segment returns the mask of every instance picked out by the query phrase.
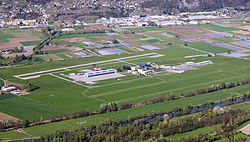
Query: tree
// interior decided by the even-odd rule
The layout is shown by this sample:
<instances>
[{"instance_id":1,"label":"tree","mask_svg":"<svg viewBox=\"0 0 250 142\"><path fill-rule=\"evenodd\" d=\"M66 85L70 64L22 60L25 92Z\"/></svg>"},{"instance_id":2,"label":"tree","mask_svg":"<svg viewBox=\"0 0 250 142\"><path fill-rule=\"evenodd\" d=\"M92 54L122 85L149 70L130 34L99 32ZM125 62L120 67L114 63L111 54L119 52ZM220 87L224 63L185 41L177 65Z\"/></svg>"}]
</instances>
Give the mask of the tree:
<instances>
[{"instance_id":1,"label":"tree","mask_svg":"<svg viewBox=\"0 0 250 142\"><path fill-rule=\"evenodd\" d=\"M118 40L117 39L113 39L112 42L114 44L119 44Z\"/></svg>"}]
</instances>

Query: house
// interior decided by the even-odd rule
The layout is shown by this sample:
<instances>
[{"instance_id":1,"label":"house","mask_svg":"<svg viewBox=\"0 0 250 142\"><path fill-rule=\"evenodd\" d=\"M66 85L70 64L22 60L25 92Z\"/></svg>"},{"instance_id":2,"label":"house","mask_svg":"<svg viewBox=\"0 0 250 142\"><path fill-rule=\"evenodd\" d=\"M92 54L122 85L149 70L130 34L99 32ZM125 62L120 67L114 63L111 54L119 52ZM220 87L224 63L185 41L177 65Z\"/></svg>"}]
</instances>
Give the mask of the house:
<instances>
[{"instance_id":1,"label":"house","mask_svg":"<svg viewBox=\"0 0 250 142\"><path fill-rule=\"evenodd\" d=\"M11 91L16 90L16 87L12 86L10 87L2 87L1 90L6 93Z\"/></svg>"},{"instance_id":2,"label":"house","mask_svg":"<svg viewBox=\"0 0 250 142\"><path fill-rule=\"evenodd\" d=\"M89 77L98 76L102 75L109 74L117 73L117 70L115 69L110 69L108 70L104 70L96 71L92 71L85 73L85 77Z\"/></svg>"}]
</instances>

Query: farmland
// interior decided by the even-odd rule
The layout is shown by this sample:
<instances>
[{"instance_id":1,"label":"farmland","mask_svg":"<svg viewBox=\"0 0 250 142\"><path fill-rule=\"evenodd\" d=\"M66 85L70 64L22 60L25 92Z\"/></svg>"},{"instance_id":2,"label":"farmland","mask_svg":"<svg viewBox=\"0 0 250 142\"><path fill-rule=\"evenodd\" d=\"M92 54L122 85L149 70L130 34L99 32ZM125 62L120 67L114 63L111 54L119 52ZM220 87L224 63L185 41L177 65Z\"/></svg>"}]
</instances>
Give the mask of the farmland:
<instances>
[{"instance_id":1,"label":"farmland","mask_svg":"<svg viewBox=\"0 0 250 142\"><path fill-rule=\"evenodd\" d=\"M237 52L223 47L216 46L217 43L228 43L234 41L234 37L217 37L205 35L210 32L204 29L208 29L220 32L230 32L238 29L237 28L227 27L222 28L216 25L210 24L198 26L178 26L159 28L160 27L125 28L132 33L120 32L111 32L107 29L106 33L76 34L63 35L55 38L41 50L44 54L32 56L38 61L31 61L23 65L0 69L0 78L15 83L26 85L30 83L39 87L39 88L22 96L7 94L0 95L0 112L14 117L21 120L47 120L54 116L64 116L76 112L87 110L98 114L90 116L62 121L33 127L23 128L23 130L35 137L54 133L59 130L70 130L84 126L96 125L107 122L111 119L114 120L124 120L142 114L149 114L152 112L169 111L179 107L185 107L189 105L196 105L227 99L231 97L240 96L249 92L249 84L204 94L167 101L159 103L133 107L128 109L99 114L100 106L114 101L119 106L124 103L139 104L149 100L161 97L168 97L172 95L180 96L184 93L195 91L217 85L226 82L237 82L245 79L249 79L250 71L250 61L243 58L235 58L224 56L220 53ZM165 71L144 76L141 73L136 75L129 72L126 67L137 67L146 63L158 66L172 67L188 63L192 64L209 60L213 64L198 66L184 71L180 73L169 72ZM17 38L23 35L28 36L34 35L34 39L27 41L20 39L17 44L24 46L34 46L39 44L45 37L41 33L32 31L27 30L0 30L0 44L8 43L13 38ZM120 69L120 73L122 77L86 82L70 78L70 74L75 74L78 78L80 73L84 73L95 70L96 68L105 69ZM12 130L13 131L0 132L2 140L30 137L29 135ZM184 133L183 136L187 136L211 130L205 127L191 132ZM237 105L241 108L247 109L248 102ZM205 52L216 53L216 56L210 56ZM107 55L101 53L102 50L110 51ZM170 136L171 139L177 139L178 135ZM242 49L245 54L249 54L246 49ZM4 85L0 79L0 86ZM118 49L123 52L117 52ZM199 33L191 33L195 31Z\"/></svg>"},{"instance_id":2,"label":"farmland","mask_svg":"<svg viewBox=\"0 0 250 142\"><path fill-rule=\"evenodd\" d=\"M188 44L189 46L200 50L209 52L214 53L224 53L228 51L229 49L222 48L217 46L212 45L208 43L203 42L199 42L197 43L190 43Z\"/></svg>"},{"instance_id":3,"label":"farmland","mask_svg":"<svg viewBox=\"0 0 250 142\"><path fill-rule=\"evenodd\" d=\"M119 120L128 119L128 117L136 116L136 115L144 113L147 114L153 111L156 112L164 111L168 111L171 110L177 106L180 107L184 107L190 104L194 105L204 103L208 101L214 101L228 98L231 96L237 96L237 94L239 94L247 92L249 85L238 87L231 89L225 90L213 93L210 93L195 97L190 97L171 101L149 105L137 107L129 109L116 112L111 112L99 115L85 117L76 119L68 120L56 123L52 123L40 126L38 126L27 128L23 129L28 132L34 136L49 134L61 129L71 129L78 128L82 126L84 126L95 125L100 124L110 119L115 120ZM12 138L23 138L24 136L20 134L18 134L14 131L10 131L8 132L4 132L0 134L4 137L2 138L8 138L8 136L12 136ZM84 122L88 122L79 126L79 122Z\"/></svg>"}]
</instances>

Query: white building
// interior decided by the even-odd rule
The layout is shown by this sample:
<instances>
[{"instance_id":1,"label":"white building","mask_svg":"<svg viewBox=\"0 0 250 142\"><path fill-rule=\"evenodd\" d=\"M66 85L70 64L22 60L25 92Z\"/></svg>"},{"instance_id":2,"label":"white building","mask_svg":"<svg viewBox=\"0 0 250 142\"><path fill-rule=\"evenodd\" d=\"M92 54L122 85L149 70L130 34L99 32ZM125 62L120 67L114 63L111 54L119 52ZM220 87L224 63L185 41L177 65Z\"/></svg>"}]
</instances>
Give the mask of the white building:
<instances>
[{"instance_id":1,"label":"white building","mask_svg":"<svg viewBox=\"0 0 250 142\"><path fill-rule=\"evenodd\" d=\"M0 89L4 92L8 92L12 91L16 89L16 87L12 86L10 87L3 87Z\"/></svg>"},{"instance_id":2,"label":"white building","mask_svg":"<svg viewBox=\"0 0 250 142\"><path fill-rule=\"evenodd\" d=\"M117 70L115 69L110 69L108 70L103 70L97 71L93 71L85 73L85 77L89 77L98 76L102 75L109 74L117 73Z\"/></svg>"}]
</instances>

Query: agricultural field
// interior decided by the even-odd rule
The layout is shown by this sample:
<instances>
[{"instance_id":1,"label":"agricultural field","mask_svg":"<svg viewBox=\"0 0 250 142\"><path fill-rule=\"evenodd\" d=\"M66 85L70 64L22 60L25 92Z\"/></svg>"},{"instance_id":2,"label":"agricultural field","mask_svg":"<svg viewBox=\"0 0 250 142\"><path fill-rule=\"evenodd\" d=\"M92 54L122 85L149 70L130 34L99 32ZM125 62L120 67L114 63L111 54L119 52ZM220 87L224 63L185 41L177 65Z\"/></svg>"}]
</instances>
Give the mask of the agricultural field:
<instances>
[{"instance_id":1,"label":"agricultural field","mask_svg":"<svg viewBox=\"0 0 250 142\"><path fill-rule=\"evenodd\" d=\"M165 30L163 28L153 27L146 27L142 28L130 28L126 29L132 32L141 32L154 31Z\"/></svg>"},{"instance_id":2,"label":"agricultural field","mask_svg":"<svg viewBox=\"0 0 250 142\"><path fill-rule=\"evenodd\" d=\"M228 32L240 30L240 29L233 27L224 27L212 24L205 24L197 26L199 27L212 30L220 32Z\"/></svg>"},{"instance_id":3,"label":"agricultural field","mask_svg":"<svg viewBox=\"0 0 250 142\"><path fill-rule=\"evenodd\" d=\"M139 104L149 100L161 97L168 97L173 94L179 96L183 93L205 88L225 82L234 82L249 79L250 73L250 64L249 60L224 56L220 53L234 52L238 52L215 45L219 43L229 43L233 41L235 37L230 38L226 37L216 37L207 35L206 29L222 32L230 32L239 29L230 27L221 27L217 25L208 24L199 26L157 27L127 28L125 29L135 33L126 34L121 32L63 35L52 40L51 44L44 46L42 51L47 54L33 56L37 61L28 62L24 65L9 67L11 68L0 69L0 78L16 83L25 85L29 83L39 86L39 89L32 91L27 95L19 96L7 94L0 95L0 112L11 116L21 120L30 120L49 119L54 116L62 116L84 110L98 112L101 104L108 104L115 101L118 105L125 103ZM125 110L120 110L116 112L112 112L47 124L22 129L34 137L53 133L59 130L70 130L84 126L96 125L107 122L109 120L124 120L139 114L148 114L152 112L169 111L177 107L185 107L188 105L196 105L205 103L211 101L217 101L226 99L236 96L240 96L250 91L250 85L249 84L215 92L148 105L135 107ZM163 72L152 74L148 76L129 74L125 67L135 67L147 63L159 66L176 66L187 62L192 63L202 62L211 60L212 64L200 66L177 73L169 72ZM41 33L29 30L0 30L0 44L11 43L11 39L17 39L24 35L28 37L32 35L34 39L27 41L19 38L17 45L26 46L34 46L40 43L45 38ZM88 71L93 71L97 67L103 69L122 69L117 73L121 76L88 82L70 78L70 74L86 73ZM15 131L0 132L2 140L30 137L29 135ZM185 133L181 136L186 137L211 130L208 128L202 128L197 130ZM232 106L247 110L248 102ZM204 51L212 53L217 53L217 57L208 57ZM174 140L180 137L178 135L168 137ZM0 79L0 87L4 84ZM118 43L114 43L116 38Z\"/></svg>"},{"instance_id":4,"label":"agricultural field","mask_svg":"<svg viewBox=\"0 0 250 142\"><path fill-rule=\"evenodd\" d=\"M1 29L0 32L0 50L5 49L12 49L16 47L27 46L37 45L38 44L45 38L44 35L39 32L34 31L30 29L15 29L9 30Z\"/></svg>"},{"instance_id":5,"label":"agricultural field","mask_svg":"<svg viewBox=\"0 0 250 142\"><path fill-rule=\"evenodd\" d=\"M189 45L190 47L204 51L210 52L213 53L224 53L228 51L232 51L232 50L224 48L223 48L216 46L210 44L205 42L196 42L194 43L188 43L188 47Z\"/></svg>"}]
</instances>

